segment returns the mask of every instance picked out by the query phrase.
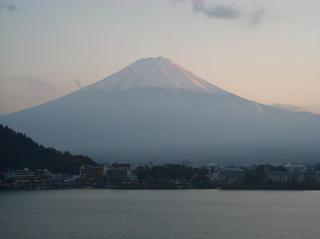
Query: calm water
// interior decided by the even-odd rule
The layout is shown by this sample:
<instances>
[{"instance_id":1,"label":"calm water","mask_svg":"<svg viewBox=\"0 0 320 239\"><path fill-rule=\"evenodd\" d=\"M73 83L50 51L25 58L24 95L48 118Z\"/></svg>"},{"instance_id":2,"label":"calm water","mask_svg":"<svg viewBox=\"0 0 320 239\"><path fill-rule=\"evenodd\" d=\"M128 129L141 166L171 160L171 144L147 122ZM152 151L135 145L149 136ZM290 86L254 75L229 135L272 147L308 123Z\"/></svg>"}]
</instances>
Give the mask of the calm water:
<instances>
[{"instance_id":1,"label":"calm water","mask_svg":"<svg viewBox=\"0 0 320 239\"><path fill-rule=\"evenodd\" d=\"M143 239L196 238L213 239L253 239L266 238L315 239L320 238L320 192L316 191L229 191L207 190L161 190L155 191L149 190L91 190L78 190L25 191L13 192L0 192L0 238L6 239L21 238L25 239L32 238L51 238L67 239L74 238L84 239L99 238L122 239L126 238Z\"/></svg>"}]
</instances>

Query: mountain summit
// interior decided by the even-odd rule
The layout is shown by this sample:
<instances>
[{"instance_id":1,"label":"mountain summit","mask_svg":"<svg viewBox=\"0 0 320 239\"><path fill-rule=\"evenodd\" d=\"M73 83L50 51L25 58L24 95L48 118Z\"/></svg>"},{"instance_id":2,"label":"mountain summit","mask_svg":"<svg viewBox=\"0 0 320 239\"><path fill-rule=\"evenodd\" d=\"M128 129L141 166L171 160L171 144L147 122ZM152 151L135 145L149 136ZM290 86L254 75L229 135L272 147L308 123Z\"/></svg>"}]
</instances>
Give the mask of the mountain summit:
<instances>
[{"instance_id":1,"label":"mountain summit","mask_svg":"<svg viewBox=\"0 0 320 239\"><path fill-rule=\"evenodd\" d=\"M140 162L180 162L185 159L199 162L236 163L268 162L278 163L300 161L315 161L320 159L320 117L311 114L286 111L261 104L239 97L203 80L169 60L162 57L141 59L108 77L83 89L42 105L0 117L0 122L28 135L43 144L63 150L90 155L96 159Z\"/></svg>"},{"instance_id":2,"label":"mountain summit","mask_svg":"<svg viewBox=\"0 0 320 239\"><path fill-rule=\"evenodd\" d=\"M208 92L213 93L218 92L222 92L223 90L203 80L166 58L162 57L156 57L154 58L145 58L138 60L127 67L97 83L89 87L88 90L128 90L138 88L156 88L168 90L183 90L197 92Z\"/></svg>"}]
</instances>

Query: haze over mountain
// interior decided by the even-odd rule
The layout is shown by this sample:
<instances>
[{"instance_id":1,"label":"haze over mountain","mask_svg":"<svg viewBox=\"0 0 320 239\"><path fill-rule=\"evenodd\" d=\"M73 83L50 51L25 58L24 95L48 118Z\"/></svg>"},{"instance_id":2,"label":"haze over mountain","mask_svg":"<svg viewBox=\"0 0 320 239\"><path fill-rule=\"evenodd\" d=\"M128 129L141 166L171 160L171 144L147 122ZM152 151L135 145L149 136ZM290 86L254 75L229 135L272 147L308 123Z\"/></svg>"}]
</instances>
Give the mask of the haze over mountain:
<instances>
[{"instance_id":1,"label":"haze over mountain","mask_svg":"<svg viewBox=\"0 0 320 239\"><path fill-rule=\"evenodd\" d=\"M201 79L166 58L159 57L141 59L116 73L98 82L66 96L42 105L0 117L1 122L30 136L40 143L63 150L68 150L74 153L84 153L101 160L116 160L141 162L145 161L172 162L187 159L197 162L239 163L266 162L308 162L320 160L320 117L309 113L287 111L264 105L239 97Z\"/></svg>"}]
</instances>

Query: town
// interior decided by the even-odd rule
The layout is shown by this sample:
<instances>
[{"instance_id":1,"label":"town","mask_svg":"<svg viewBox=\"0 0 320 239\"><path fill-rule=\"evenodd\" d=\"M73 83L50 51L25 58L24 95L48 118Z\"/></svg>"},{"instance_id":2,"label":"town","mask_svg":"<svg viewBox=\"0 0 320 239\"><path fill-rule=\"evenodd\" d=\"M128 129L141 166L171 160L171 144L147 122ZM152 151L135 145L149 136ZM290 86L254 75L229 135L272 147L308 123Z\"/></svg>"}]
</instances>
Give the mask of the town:
<instances>
[{"instance_id":1,"label":"town","mask_svg":"<svg viewBox=\"0 0 320 239\"><path fill-rule=\"evenodd\" d=\"M188 162L184 162L180 164L170 164L156 165L151 163L143 164L109 163L102 165L81 165L78 175L70 175L53 173L46 169L31 169L27 168L16 170L5 170L0 173L0 189L4 190L17 189L59 189L82 188L133 189L209 189L213 188L222 189L248 189L252 190L256 189L275 190L279 189L306 190L320 190L320 165L307 166L299 164L272 165L268 164L264 164L248 166L222 166L214 164L210 164L205 166L196 166L192 165Z\"/></svg>"}]
</instances>

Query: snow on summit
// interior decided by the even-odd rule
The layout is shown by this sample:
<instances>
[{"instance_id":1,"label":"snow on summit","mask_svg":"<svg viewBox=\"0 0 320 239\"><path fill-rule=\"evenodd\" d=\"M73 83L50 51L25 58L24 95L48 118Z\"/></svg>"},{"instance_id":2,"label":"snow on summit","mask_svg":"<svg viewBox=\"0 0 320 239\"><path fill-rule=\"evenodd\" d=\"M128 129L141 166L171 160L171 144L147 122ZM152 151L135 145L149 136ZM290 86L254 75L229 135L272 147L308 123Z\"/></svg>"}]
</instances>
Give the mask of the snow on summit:
<instances>
[{"instance_id":1,"label":"snow on summit","mask_svg":"<svg viewBox=\"0 0 320 239\"><path fill-rule=\"evenodd\" d=\"M163 57L151 57L149 58L144 58L136 61L125 68L102 80L88 87L88 90L126 90L138 88L157 88L169 90L184 90L198 92L206 92L211 93L223 91L223 90L201 79L190 72L184 69L175 63L168 59Z\"/></svg>"},{"instance_id":2,"label":"snow on summit","mask_svg":"<svg viewBox=\"0 0 320 239\"><path fill-rule=\"evenodd\" d=\"M0 117L0 122L16 130L24 133L45 145L79 154L86 154L101 160L117 160L125 162L156 162L177 163L187 158L195 162L209 163L213 161L219 163L260 162L285 162L303 159L307 163L320 159L320 118L314 115L287 111L278 109L245 99L223 90L199 78L166 58L157 57L141 59L99 82L48 103Z\"/></svg>"}]
</instances>

